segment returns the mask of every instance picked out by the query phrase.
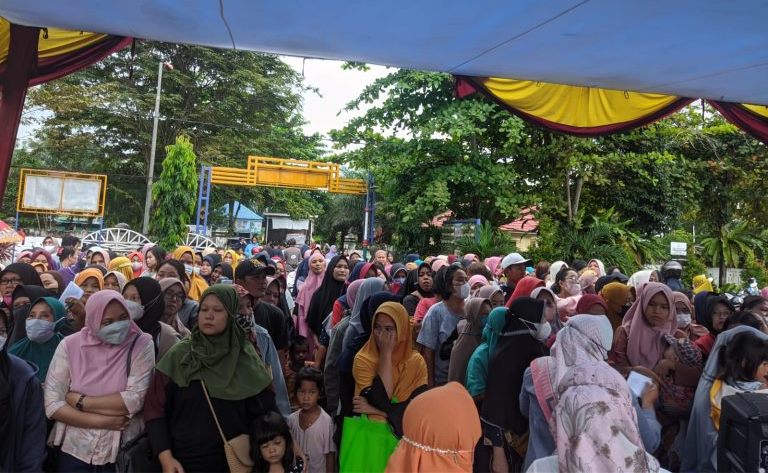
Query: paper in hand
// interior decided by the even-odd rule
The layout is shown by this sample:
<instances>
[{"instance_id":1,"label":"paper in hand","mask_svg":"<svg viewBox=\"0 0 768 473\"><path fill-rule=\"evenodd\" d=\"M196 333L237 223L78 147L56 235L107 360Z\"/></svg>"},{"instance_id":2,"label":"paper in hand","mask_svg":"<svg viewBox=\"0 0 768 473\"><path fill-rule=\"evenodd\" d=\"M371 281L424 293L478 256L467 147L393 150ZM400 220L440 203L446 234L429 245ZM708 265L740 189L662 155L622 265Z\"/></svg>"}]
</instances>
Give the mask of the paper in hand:
<instances>
[{"instance_id":1,"label":"paper in hand","mask_svg":"<svg viewBox=\"0 0 768 473\"><path fill-rule=\"evenodd\" d=\"M61 303L66 305L68 299L73 298L79 300L85 292L73 282L70 282L67 286L62 294L59 299Z\"/></svg>"},{"instance_id":2,"label":"paper in hand","mask_svg":"<svg viewBox=\"0 0 768 473\"><path fill-rule=\"evenodd\" d=\"M653 382L652 379L646 376L635 371L631 371L627 380L631 391L635 397L641 397L643 392L648 384Z\"/></svg>"}]
</instances>

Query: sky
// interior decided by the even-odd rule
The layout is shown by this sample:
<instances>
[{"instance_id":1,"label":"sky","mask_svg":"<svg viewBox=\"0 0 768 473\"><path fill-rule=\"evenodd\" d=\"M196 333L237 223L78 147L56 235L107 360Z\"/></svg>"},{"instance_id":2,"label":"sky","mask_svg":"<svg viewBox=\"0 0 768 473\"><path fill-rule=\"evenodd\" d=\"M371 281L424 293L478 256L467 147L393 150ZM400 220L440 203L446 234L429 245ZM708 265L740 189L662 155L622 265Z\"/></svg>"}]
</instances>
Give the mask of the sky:
<instances>
[{"instance_id":1,"label":"sky","mask_svg":"<svg viewBox=\"0 0 768 473\"><path fill-rule=\"evenodd\" d=\"M282 59L299 73L303 72L305 85L317 89L319 94L313 91L305 91L303 99L303 113L307 122L304 129L307 134L320 133L327 138L329 130L341 128L357 113L339 113L347 103L357 97L365 87L380 77L387 75L395 69L372 65L368 71L350 70L342 70L342 61L314 59L304 59L299 57L281 56ZM36 125L22 124L17 137L22 141L35 135Z\"/></svg>"},{"instance_id":2,"label":"sky","mask_svg":"<svg viewBox=\"0 0 768 473\"><path fill-rule=\"evenodd\" d=\"M339 114L346 104L358 96L366 86L370 84L378 78L387 75L396 69L372 65L368 71L350 70L343 70L341 61L324 60L282 56L281 58L298 72L304 74L305 85L319 89L319 95L312 91L304 92L303 114L308 122L304 129L307 134L320 133L326 136L330 130L342 128L350 118L356 116L360 112L351 113L343 112Z\"/></svg>"}]
</instances>

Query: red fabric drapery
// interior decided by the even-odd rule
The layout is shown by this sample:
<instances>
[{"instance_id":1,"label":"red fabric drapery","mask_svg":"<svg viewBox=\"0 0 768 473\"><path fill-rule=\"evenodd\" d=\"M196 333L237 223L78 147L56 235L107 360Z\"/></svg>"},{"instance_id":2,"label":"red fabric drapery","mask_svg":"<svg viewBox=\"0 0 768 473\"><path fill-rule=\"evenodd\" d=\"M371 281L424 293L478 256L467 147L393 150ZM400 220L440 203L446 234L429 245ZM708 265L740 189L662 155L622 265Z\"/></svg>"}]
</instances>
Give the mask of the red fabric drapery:
<instances>
[{"instance_id":1,"label":"red fabric drapery","mask_svg":"<svg viewBox=\"0 0 768 473\"><path fill-rule=\"evenodd\" d=\"M707 102L711 105L730 122L762 142L768 144L768 118L752 112L739 104L709 100Z\"/></svg>"},{"instance_id":2,"label":"red fabric drapery","mask_svg":"<svg viewBox=\"0 0 768 473\"><path fill-rule=\"evenodd\" d=\"M40 28L10 24L10 41L7 61L0 65L0 199L4 198L7 181L20 120L28 87L56 79L76 71L96 62L131 43L132 39L108 36L103 40L92 45L70 53L44 58L37 60Z\"/></svg>"},{"instance_id":3,"label":"red fabric drapery","mask_svg":"<svg viewBox=\"0 0 768 473\"><path fill-rule=\"evenodd\" d=\"M657 121L679 110L694 101L696 99L681 98L671 103L662 109L634 120L602 126L578 127L550 121L530 114L510 106L499 99L471 78L467 77L456 77L455 93L458 98L464 98L476 92L481 93L513 114L526 121L553 131L575 136L586 137L600 136L628 131Z\"/></svg>"}]
</instances>

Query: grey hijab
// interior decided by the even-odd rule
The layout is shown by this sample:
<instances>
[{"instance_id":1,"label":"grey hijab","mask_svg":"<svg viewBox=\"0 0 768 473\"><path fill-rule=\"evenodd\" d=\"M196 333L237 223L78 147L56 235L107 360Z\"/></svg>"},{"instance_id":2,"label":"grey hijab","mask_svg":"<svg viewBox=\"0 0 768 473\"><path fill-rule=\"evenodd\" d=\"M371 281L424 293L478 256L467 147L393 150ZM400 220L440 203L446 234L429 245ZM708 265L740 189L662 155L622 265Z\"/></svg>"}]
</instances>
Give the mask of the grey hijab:
<instances>
[{"instance_id":1,"label":"grey hijab","mask_svg":"<svg viewBox=\"0 0 768 473\"><path fill-rule=\"evenodd\" d=\"M761 339L768 340L768 335L749 326L737 326L718 335L716 341L708 359L697 387L687 431L682 457L681 472L717 473L717 443L718 433L715 429L711 419L710 392L718 368L719 356L719 348L728 343L736 335L743 332L750 331Z\"/></svg>"},{"instance_id":2,"label":"grey hijab","mask_svg":"<svg viewBox=\"0 0 768 473\"><path fill-rule=\"evenodd\" d=\"M385 281L378 278L367 278L360 287L356 296L354 305L351 312L349 325L354 328L357 333L362 333L363 331L362 323L360 319L360 315L363 308L369 297L376 293L384 291Z\"/></svg>"}]
</instances>

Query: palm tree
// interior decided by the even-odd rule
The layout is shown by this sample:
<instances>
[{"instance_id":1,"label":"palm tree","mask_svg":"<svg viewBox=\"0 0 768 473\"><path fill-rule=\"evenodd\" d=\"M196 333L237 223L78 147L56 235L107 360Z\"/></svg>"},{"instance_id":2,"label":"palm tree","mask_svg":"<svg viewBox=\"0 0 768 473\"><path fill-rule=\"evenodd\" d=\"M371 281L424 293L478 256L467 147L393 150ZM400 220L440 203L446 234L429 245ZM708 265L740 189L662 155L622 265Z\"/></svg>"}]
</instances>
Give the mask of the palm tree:
<instances>
[{"instance_id":1,"label":"palm tree","mask_svg":"<svg viewBox=\"0 0 768 473\"><path fill-rule=\"evenodd\" d=\"M749 257L754 257L756 251L764 251L766 242L761 236L755 235L749 227L748 221L732 221L718 228L717 233L713 236L705 238L701 241L704 255L708 257L713 265L719 267L719 286L723 287L726 281L726 267L739 267L741 261Z\"/></svg>"}]
</instances>

